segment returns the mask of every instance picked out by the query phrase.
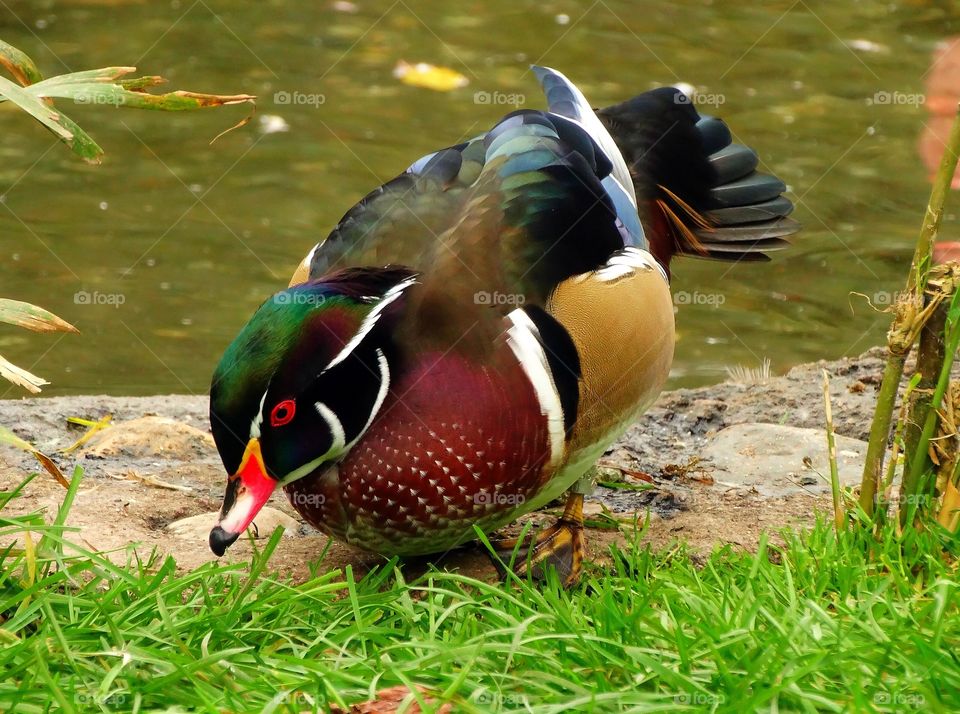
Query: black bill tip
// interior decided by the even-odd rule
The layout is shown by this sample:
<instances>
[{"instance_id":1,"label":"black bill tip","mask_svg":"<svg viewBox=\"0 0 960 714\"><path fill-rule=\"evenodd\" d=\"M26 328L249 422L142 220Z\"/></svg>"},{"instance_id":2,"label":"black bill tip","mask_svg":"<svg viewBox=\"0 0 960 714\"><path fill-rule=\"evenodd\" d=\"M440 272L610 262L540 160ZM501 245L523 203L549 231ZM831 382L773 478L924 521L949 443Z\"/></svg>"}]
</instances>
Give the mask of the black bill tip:
<instances>
[{"instance_id":1,"label":"black bill tip","mask_svg":"<svg viewBox=\"0 0 960 714\"><path fill-rule=\"evenodd\" d=\"M218 556L223 556L229 546L237 540L240 534L238 533L231 533L225 530L217 524L211 531L209 537L209 545L214 554Z\"/></svg>"}]
</instances>

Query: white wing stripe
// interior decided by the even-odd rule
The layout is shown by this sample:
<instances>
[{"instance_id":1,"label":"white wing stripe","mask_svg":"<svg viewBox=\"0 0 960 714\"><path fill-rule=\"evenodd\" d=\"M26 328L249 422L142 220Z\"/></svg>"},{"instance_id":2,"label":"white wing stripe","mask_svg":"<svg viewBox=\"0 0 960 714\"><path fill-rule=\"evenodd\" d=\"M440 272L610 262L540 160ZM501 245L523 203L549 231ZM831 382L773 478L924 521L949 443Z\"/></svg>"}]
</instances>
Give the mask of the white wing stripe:
<instances>
[{"instance_id":1,"label":"white wing stripe","mask_svg":"<svg viewBox=\"0 0 960 714\"><path fill-rule=\"evenodd\" d=\"M636 208L637 201L632 177L620 151L612 137L595 114L591 105L579 89L563 74L555 69L544 67L543 69L558 77L564 82L576 101L580 116L579 120L571 118L570 119L580 124L595 141L613 165L612 174L624 190Z\"/></svg>"}]
</instances>

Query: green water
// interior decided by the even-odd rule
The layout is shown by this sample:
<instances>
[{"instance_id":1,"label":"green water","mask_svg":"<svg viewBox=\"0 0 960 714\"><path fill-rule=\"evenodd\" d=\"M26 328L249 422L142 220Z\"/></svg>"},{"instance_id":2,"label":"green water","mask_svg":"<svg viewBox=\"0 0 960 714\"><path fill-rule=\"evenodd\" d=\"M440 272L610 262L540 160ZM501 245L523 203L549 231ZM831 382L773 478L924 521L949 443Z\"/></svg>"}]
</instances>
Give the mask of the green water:
<instances>
[{"instance_id":1,"label":"green water","mask_svg":"<svg viewBox=\"0 0 960 714\"><path fill-rule=\"evenodd\" d=\"M26 116L3 105L0 118L0 294L41 304L76 324L83 335L40 335L0 327L0 354L52 381L44 394L202 392L224 347L264 297L285 284L296 263L354 201L422 154L484 130L511 108L474 102L475 91L522 94L531 108L541 101L528 64L542 62L565 71L595 104L611 103L659 84L689 81L704 95L722 95L723 105L704 108L727 119L739 139L758 149L765 164L787 181L806 229L791 250L769 265L738 266L687 260L675 265L675 289L702 303L679 306L674 386L719 381L733 364L755 367L768 357L777 373L798 362L858 353L881 340L888 320L849 294L895 290L909 258L929 188L916 144L927 115L924 106L867 104L877 91L920 93L934 46L952 22L936 4L876 2L663 3L494 0L483 2L357 2L349 13L329 2L16 2L0 4L0 37L31 54L46 74L121 64L168 77L171 88L260 95L257 118L210 146L209 139L247 114L244 107L177 115L72 105L63 109L94 136L108 153L102 166L86 166ZM447 65L469 77L470 86L446 93L406 86L391 75L398 60ZM278 92L324 95L323 104L277 105L273 95ZM263 133L262 115L280 115L290 131ZM111 303L79 304L79 290ZM957 233L953 216L946 217L944 235Z\"/></svg>"}]
</instances>

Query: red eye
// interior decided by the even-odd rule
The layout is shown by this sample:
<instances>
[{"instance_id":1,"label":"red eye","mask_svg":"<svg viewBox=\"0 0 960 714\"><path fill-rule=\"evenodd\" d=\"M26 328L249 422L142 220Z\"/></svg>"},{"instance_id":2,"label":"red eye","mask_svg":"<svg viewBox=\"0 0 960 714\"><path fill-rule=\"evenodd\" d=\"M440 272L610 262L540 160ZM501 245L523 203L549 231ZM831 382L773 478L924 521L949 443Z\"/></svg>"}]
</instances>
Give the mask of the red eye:
<instances>
[{"instance_id":1,"label":"red eye","mask_svg":"<svg viewBox=\"0 0 960 714\"><path fill-rule=\"evenodd\" d=\"M288 399L277 404L271 411L270 420L272 426L277 427L282 426L290 422L294 417L296 410L296 405L294 399Z\"/></svg>"}]
</instances>

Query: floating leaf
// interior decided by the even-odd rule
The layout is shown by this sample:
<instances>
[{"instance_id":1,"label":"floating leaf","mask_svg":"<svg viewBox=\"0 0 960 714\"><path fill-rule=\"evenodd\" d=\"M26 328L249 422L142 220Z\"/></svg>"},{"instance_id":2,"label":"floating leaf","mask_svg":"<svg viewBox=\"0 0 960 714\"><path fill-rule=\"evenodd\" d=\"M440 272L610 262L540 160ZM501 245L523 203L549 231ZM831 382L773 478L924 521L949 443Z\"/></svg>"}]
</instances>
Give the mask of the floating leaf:
<instances>
[{"instance_id":1,"label":"floating leaf","mask_svg":"<svg viewBox=\"0 0 960 714\"><path fill-rule=\"evenodd\" d=\"M464 87L469 84L468 78L462 74L452 69L425 63L411 64L401 60L394 69L393 74L405 84L445 92Z\"/></svg>"},{"instance_id":2,"label":"floating leaf","mask_svg":"<svg viewBox=\"0 0 960 714\"><path fill-rule=\"evenodd\" d=\"M77 328L50 312L32 304L12 299L0 298L0 321L26 328L36 332L58 332L56 331L79 333Z\"/></svg>"},{"instance_id":3,"label":"floating leaf","mask_svg":"<svg viewBox=\"0 0 960 714\"><path fill-rule=\"evenodd\" d=\"M43 77L31 58L20 50L0 40L0 65L8 70L15 80L24 86L42 81Z\"/></svg>"}]
</instances>

